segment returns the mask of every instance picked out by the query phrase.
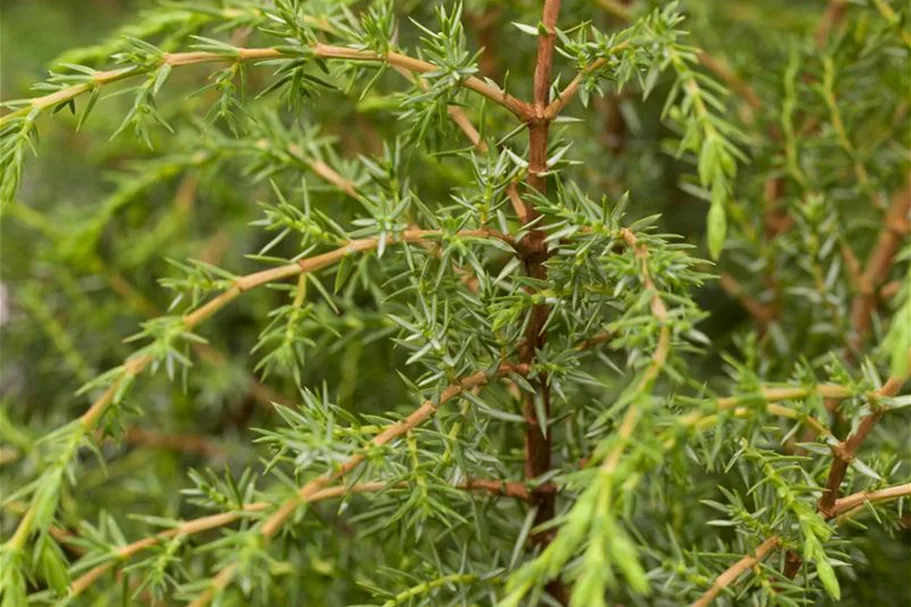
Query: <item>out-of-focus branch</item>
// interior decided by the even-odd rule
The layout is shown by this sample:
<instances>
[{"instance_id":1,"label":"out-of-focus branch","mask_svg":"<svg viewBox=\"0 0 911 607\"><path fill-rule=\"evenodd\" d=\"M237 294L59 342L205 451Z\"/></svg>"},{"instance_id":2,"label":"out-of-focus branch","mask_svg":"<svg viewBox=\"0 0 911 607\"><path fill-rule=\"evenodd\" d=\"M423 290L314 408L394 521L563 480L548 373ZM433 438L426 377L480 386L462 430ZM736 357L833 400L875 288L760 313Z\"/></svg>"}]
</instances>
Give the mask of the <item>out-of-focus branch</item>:
<instances>
[{"instance_id":1,"label":"out-of-focus branch","mask_svg":"<svg viewBox=\"0 0 911 607\"><path fill-rule=\"evenodd\" d=\"M885 217L884 222L876 243L867 260L862 273L859 277L859 290L852 304L851 318L853 329L852 346L855 350L859 350L869 329L871 316L876 305L878 288L888 277L894 257L911 228L909 221L909 213L911 213L911 181L903 189L894 195Z\"/></svg>"}]
</instances>

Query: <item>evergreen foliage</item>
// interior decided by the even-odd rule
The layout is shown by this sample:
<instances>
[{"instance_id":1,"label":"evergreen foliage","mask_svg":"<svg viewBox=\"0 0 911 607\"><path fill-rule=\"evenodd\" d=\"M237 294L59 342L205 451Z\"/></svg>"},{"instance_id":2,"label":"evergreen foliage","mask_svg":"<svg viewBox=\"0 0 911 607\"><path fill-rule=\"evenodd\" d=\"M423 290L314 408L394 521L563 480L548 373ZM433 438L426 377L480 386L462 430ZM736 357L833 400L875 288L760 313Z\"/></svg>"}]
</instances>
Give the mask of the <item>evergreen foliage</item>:
<instances>
[{"instance_id":1,"label":"evergreen foliage","mask_svg":"<svg viewBox=\"0 0 911 607\"><path fill-rule=\"evenodd\" d=\"M0 605L328 605L371 606L899 605L908 595L911 331L909 8L891 1L619 0L164 0L149 4L95 44L65 51L26 97L1 103L0 130L4 313L0 457ZM4 72L27 51L6 49ZM21 85L6 78L4 99Z\"/></svg>"}]
</instances>

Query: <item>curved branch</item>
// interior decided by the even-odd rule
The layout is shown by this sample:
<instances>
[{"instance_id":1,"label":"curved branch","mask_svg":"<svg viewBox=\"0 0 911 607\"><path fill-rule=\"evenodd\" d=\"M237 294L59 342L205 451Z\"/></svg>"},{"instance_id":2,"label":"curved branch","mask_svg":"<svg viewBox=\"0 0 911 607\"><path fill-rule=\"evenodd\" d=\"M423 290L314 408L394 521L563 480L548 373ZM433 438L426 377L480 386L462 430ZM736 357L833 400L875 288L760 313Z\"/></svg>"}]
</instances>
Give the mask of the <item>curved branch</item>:
<instances>
[{"instance_id":1,"label":"curved branch","mask_svg":"<svg viewBox=\"0 0 911 607\"><path fill-rule=\"evenodd\" d=\"M719 593L732 584L743 573L752 568L767 557L781 542L781 537L773 536L764 541L754 554L745 556L719 575L708 590L696 601L689 607L706 607L712 603ZM911 483L908 483L873 491L866 491L857 493L838 500L831 516L825 518L842 517L867 502L871 503L911 496ZM835 523L840 524L845 519L839 518Z\"/></svg>"},{"instance_id":2,"label":"curved branch","mask_svg":"<svg viewBox=\"0 0 911 607\"><path fill-rule=\"evenodd\" d=\"M118 564L166 540L193 535L234 523L250 513L262 512L273 505L269 502L255 502L246 505L240 510L202 517L185 522L179 526L157 533L119 548L114 558L93 568L75 580L70 586L68 596L72 598L80 595L98 579ZM310 502L316 502L345 495L379 491L389 486L385 483L378 482L374 483L362 483L349 487L342 486L329 488L311 495Z\"/></svg>"},{"instance_id":3,"label":"curved branch","mask_svg":"<svg viewBox=\"0 0 911 607\"><path fill-rule=\"evenodd\" d=\"M372 52L331 45L317 44L312 47L316 56L329 59L342 59L352 61L381 62L400 67L413 72L422 74L436 71L440 69L437 65L396 52L390 52L383 55ZM522 121L528 120L532 115L531 107L527 103L516 98L495 86L476 77L470 77L462 81L461 85L468 89L473 91L500 105L511 112Z\"/></svg>"},{"instance_id":4,"label":"curved branch","mask_svg":"<svg viewBox=\"0 0 911 607\"><path fill-rule=\"evenodd\" d=\"M383 242L390 245L399 242L415 243L444 233L439 230L407 230L395 235L389 235L384 238L372 237L354 240L332 251L292 263L239 277L231 287L195 310L183 316L183 324L187 332L200 325L245 292L257 287L304 273L311 273L335 264L351 254L374 250ZM130 357L122 364L123 372L76 421L85 434L93 432L109 408L114 404L121 389L146 369L155 359L151 354ZM21 549L32 531L35 517L35 509L33 504L22 518L10 541L13 548ZM487 229L461 231L456 234L464 237L495 238L511 243L512 237Z\"/></svg>"},{"instance_id":5,"label":"curved branch","mask_svg":"<svg viewBox=\"0 0 911 607\"><path fill-rule=\"evenodd\" d=\"M485 156L489 151L487 143L482 140L479 132L472 122L462 107L455 105L449 105L447 108L447 113L452 121L463 133L469 140L477 153ZM396 67L395 69L424 92L428 92L430 88L425 79L414 76L411 72L401 67Z\"/></svg>"},{"instance_id":6,"label":"curved branch","mask_svg":"<svg viewBox=\"0 0 911 607\"><path fill-rule=\"evenodd\" d=\"M817 435L828 436L832 434L825 424L792 408L774 404L778 401L801 399L817 394L829 399L840 399L850 397L853 393L849 387L835 384L823 384L814 386L800 387L762 387L758 394L763 400L769 413L781 417L802 421L812 428ZM754 398L758 395L733 396L720 398L715 401L716 408L720 411L729 411L738 417L745 416L751 408L742 405L745 400ZM712 413L706 414L698 410L681 417L681 423L684 427L701 428L711 425L717 418L717 414Z\"/></svg>"},{"instance_id":7,"label":"curved branch","mask_svg":"<svg viewBox=\"0 0 911 607\"><path fill-rule=\"evenodd\" d=\"M370 441L370 446L374 448L386 445L417 427L432 417L440 406L460 395L463 391L484 385L493 379L513 370L513 366L504 364L492 373L485 371L480 371L454 382L444 389L435 403L432 399L426 401L406 418L388 427ZM269 542L287 523L301 506L308 503L330 484L340 479L356 468L367 459L367 453L362 451L353 455L336 467L335 471L329 472L310 481L298 489L295 495L280 505L278 509L267 518L259 528L259 535L264 543ZM236 565L231 564L219 571L212 580L209 588L202 592L188 607L206 607L216 595L230 584L237 571Z\"/></svg>"},{"instance_id":8,"label":"curved branch","mask_svg":"<svg viewBox=\"0 0 911 607\"><path fill-rule=\"evenodd\" d=\"M96 88L148 73L164 65L175 67L214 62L249 61L290 58L294 56L273 48L236 48L233 55L201 51L164 54L160 63L149 67L132 66L106 71L95 72L90 81L69 86L43 96L30 99L27 105L0 118L0 129L14 118L26 116L35 111L41 112L67 102ZM390 52L383 55L368 51L318 43L308 48L316 58L337 59L361 62L379 62L397 66L416 73L427 73L440 69L434 64L396 52ZM476 77L470 77L462 81L461 85L485 97L507 109L523 121L531 116L530 106L493 85Z\"/></svg>"}]
</instances>

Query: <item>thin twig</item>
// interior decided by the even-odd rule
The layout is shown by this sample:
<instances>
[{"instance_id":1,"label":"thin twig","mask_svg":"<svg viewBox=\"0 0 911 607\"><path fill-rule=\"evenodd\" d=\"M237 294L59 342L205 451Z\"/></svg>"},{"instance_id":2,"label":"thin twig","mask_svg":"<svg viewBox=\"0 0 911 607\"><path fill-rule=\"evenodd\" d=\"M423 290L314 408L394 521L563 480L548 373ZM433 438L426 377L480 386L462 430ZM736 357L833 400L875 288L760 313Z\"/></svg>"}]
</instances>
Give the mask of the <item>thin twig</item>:
<instances>
[{"instance_id":1,"label":"thin twig","mask_svg":"<svg viewBox=\"0 0 911 607\"><path fill-rule=\"evenodd\" d=\"M354 240L332 251L292 263L239 277L231 287L195 310L183 316L183 326L189 332L215 314L245 292L257 287L305 273L311 273L335 264L351 254L375 250L381 242L392 244L399 242L414 243L442 235L440 230L407 230L397 234L390 234L383 239L376 237ZM86 434L94 431L107 411L114 403L123 386L143 372L155 359L150 355L134 355L123 362L121 375L92 404L76 421ZM10 542L13 547L22 548L31 533L36 510L32 506L21 520ZM512 241L511 237L486 229L457 232L461 237L500 238L507 242Z\"/></svg>"},{"instance_id":2,"label":"thin twig","mask_svg":"<svg viewBox=\"0 0 911 607\"><path fill-rule=\"evenodd\" d=\"M729 587L746 571L753 568L770 555L773 550L781 543L781 537L773 536L764 541L754 554L745 556L719 575L708 590L696 601L689 607L706 607L711 604L721 591ZM830 516L825 517L829 519L836 518L836 524L841 524L850 517L851 512L855 511L865 503L872 503L911 496L911 483L907 483L873 491L867 491L859 492L838 500ZM788 568L799 569L800 563L798 559L795 566L794 561L788 561Z\"/></svg>"},{"instance_id":3,"label":"thin twig","mask_svg":"<svg viewBox=\"0 0 911 607\"><path fill-rule=\"evenodd\" d=\"M699 62L710 71L714 73L722 80L728 84L732 90L738 94L753 110L760 110L762 107L762 101L753 88L748 84L723 60L715 57L701 50L697 56Z\"/></svg>"},{"instance_id":4,"label":"thin twig","mask_svg":"<svg viewBox=\"0 0 911 607\"><path fill-rule=\"evenodd\" d=\"M396 52L390 52L384 55L379 55L372 52L321 44L317 44L313 48L316 55L323 58L347 59L353 61L386 62L392 65L402 67L416 73L436 72L439 68L434 64ZM500 105L511 112L522 121L528 120L531 116L531 108L527 103L516 98L502 90L476 77L470 77L462 81L462 86L479 94Z\"/></svg>"},{"instance_id":5,"label":"thin twig","mask_svg":"<svg viewBox=\"0 0 911 607\"><path fill-rule=\"evenodd\" d=\"M90 81L66 87L52 93L30 99L25 106L0 118L0 128L13 119L26 116L36 110L40 112L57 106L99 87L144 74L163 65L173 67L216 62L269 60L294 57L274 48L236 48L234 56L202 51L163 54L160 64L149 67L133 66L95 73ZM361 62L379 62L401 67L416 73L426 73L438 70L436 65L401 53L391 52L384 54L338 46L316 43L309 48L315 57ZM529 105L491 84L476 77L469 77L462 81L462 86L479 94L505 108L524 121L532 115Z\"/></svg>"},{"instance_id":6,"label":"thin twig","mask_svg":"<svg viewBox=\"0 0 911 607\"><path fill-rule=\"evenodd\" d=\"M839 517L843 516L867 503L874 503L887 500L896 499L902 497L911 496L911 483L907 483L881 489L870 491L863 491L838 499L835 503L833 510L833 517Z\"/></svg>"},{"instance_id":7,"label":"thin twig","mask_svg":"<svg viewBox=\"0 0 911 607\"><path fill-rule=\"evenodd\" d=\"M706 607L712 603L718 595L732 584L743 574L747 572L770 555L775 548L780 544L780 538L773 536L762 543L753 554L744 556L716 578L711 587L696 601L692 603L689 607Z\"/></svg>"},{"instance_id":8,"label":"thin twig","mask_svg":"<svg viewBox=\"0 0 911 607\"><path fill-rule=\"evenodd\" d=\"M779 401L803 399L816 395L831 399L841 399L850 397L853 393L850 387L833 384L823 384L815 386L799 387L786 387L764 386L755 394L719 398L714 403L717 410L723 412L733 412L735 416L741 416L747 414L748 408L743 405L744 400L761 397L767 408L768 412L778 416L803 421L814 430L817 435L828 436L832 434L827 427L819 421L794 409L773 405ZM717 415L713 413L708 414L698 411L694 411L682 417L679 422L685 427L702 427L714 421Z\"/></svg>"},{"instance_id":9,"label":"thin twig","mask_svg":"<svg viewBox=\"0 0 911 607\"><path fill-rule=\"evenodd\" d=\"M877 407L873 411L862 419L856 428L847 439L832 448L834 457L828 476L825 489L822 496L817 503L817 509L827 517L832 517L840 487L848 467L866 438L887 410ZM890 397L895 395L908 379L909 372L903 374L890 377L883 386L872 395L871 399ZM911 360L911 349L907 357Z\"/></svg>"},{"instance_id":10,"label":"thin twig","mask_svg":"<svg viewBox=\"0 0 911 607\"><path fill-rule=\"evenodd\" d=\"M488 146L486 142L482 140L479 133L465 112L464 109L457 105L449 105L447 108L447 114L456 126L462 131L472 144L477 152L483 155L487 154L488 150ZM395 69L413 83L415 83L422 91L427 92L431 89L425 79L415 76L409 71L401 67L396 66Z\"/></svg>"},{"instance_id":11,"label":"thin twig","mask_svg":"<svg viewBox=\"0 0 911 607\"><path fill-rule=\"evenodd\" d=\"M506 192L511 205L516 215L523 224L528 223L525 214L525 205L520 196L518 190L518 183L512 180L506 187Z\"/></svg>"},{"instance_id":12,"label":"thin twig","mask_svg":"<svg viewBox=\"0 0 911 607\"><path fill-rule=\"evenodd\" d=\"M660 325L657 346L652 355L652 361L643 373L636 388L636 392L643 393L650 388L664 367L670 352L670 329L668 325L669 314L665 304L655 284L648 266L649 254L644 244L640 243L633 232L623 227L620 232L622 239L633 251L636 258L640 263L640 276L646 291L651 293L651 312ZM601 471L610 476L617 468L623 451L639 420L640 409L634 401L627 408L617 433L619 439L602 464Z\"/></svg>"},{"instance_id":13,"label":"thin twig","mask_svg":"<svg viewBox=\"0 0 911 607\"><path fill-rule=\"evenodd\" d=\"M140 553L166 541L178 537L187 537L229 525L251 514L265 511L274 506L270 501L248 503L241 509L202 517L184 522L177 526L120 547L111 559L93 568L72 582L68 592L68 598L79 596L104 574ZM555 487L549 484L530 489L521 482L490 479L471 479L455 487L463 490L484 492L494 496L513 497L527 501L533 493L554 491ZM315 503L325 500L406 487L407 483L390 483L379 481L372 481L349 485L343 484L325 488L315 493L309 498L308 503ZM74 537L72 533L64 532L65 536L60 537L61 541L71 541Z\"/></svg>"},{"instance_id":14,"label":"thin twig","mask_svg":"<svg viewBox=\"0 0 911 607\"><path fill-rule=\"evenodd\" d=\"M543 117L549 120L555 119L569 102L578 94L578 90L582 82L591 72L595 71L604 65L608 61L604 58L599 58L580 71L573 79L562 91L558 93L557 98L544 109ZM616 52L622 50L628 46L628 43L624 42L612 48L612 52Z\"/></svg>"},{"instance_id":15,"label":"thin twig","mask_svg":"<svg viewBox=\"0 0 911 607\"><path fill-rule=\"evenodd\" d=\"M834 457L827 479L825 488L816 506L817 511L826 518L831 518L837 515L837 504L840 488L848 467L855 457L867 436L873 429L879 420L885 413L885 409L875 408L873 412L862 419L856 428L846 440L838 443L831 447ZM894 396L908 378L908 372L901 376L891 376L880 389L867 396L868 400L875 401L880 398ZM793 578L801 568L802 558L794 551L789 551L786 568L784 572L786 577ZM907 355L911 362L911 348Z\"/></svg>"},{"instance_id":16,"label":"thin twig","mask_svg":"<svg viewBox=\"0 0 911 607\"><path fill-rule=\"evenodd\" d=\"M393 441L414 429L432 417L441 405L458 396L463 392L485 384L502 374L508 373L513 367L504 365L492 373L480 371L454 382L444 389L437 400L427 400L410 414L407 418L389 426L370 441L371 448L381 447ZM275 537L301 507L329 485L337 481L356 468L367 459L367 453L362 451L353 455L339 465L332 471L315 478L299 488L295 495L284 502L262 524L258 529L261 540L266 543ZM210 587L196 598L188 607L206 607L216 595L230 584L236 573L236 566L232 564L220 570L212 580Z\"/></svg>"}]
</instances>

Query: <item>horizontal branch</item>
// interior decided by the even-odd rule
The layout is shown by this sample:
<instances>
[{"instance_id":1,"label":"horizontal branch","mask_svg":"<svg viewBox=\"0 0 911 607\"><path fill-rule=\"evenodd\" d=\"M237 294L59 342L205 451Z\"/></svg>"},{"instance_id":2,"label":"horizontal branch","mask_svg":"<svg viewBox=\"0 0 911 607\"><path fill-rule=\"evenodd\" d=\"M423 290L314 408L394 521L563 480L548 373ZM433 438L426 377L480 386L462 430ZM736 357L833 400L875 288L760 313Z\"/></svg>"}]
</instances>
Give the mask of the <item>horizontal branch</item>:
<instances>
[{"instance_id":1,"label":"horizontal branch","mask_svg":"<svg viewBox=\"0 0 911 607\"><path fill-rule=\"evenodd\" d=\"M839 517L843 516L866 503L871 503L911 496L911 482L890 487L871 491L862 491L836 500L833 510L833 517Z\"/></svg>"},{"instance_id":2,"label":"horizontal branch","mask_svg":"<svg viewBox=\"0 0 911 607\"><path fill-rule=\"evenodd\" d=\"M129 560L138 554L170 539L195 535L232 524L251 514L264 511L274 506L272 502L261 501L247 504L240 510L201 517L184 522L180 525L141 539L118 548L112 559L95 567L72 582L68 592L68 597L73 598L82 594L102 576L117 565ZM528 501L534 493L555 491L555 486L551 484L530 488L521 482L492 479L470 479L454 487L468 491L485 492L494 496L512 497ZM351 485L340 484L317 491L308 498L308 503L315 503L326 500L407 487L405 482L392 484L380 481L358 483Z\"/></svg>"},{"instance_id":3,"label":"horizontal branch","mask_svg":"<svg viewBox=\"0 0 911 607\"><path fill-rule=\"evenodd\" d=\"M40 97L31 98L25 106L0 118L0 129L15 118L27 116L34 111L41 112L67 102L94 89L151 72L163 66L176 67L217 62L249 61L291 58L296 56L273 48L235 48L233 54L229 54L200 51L163 54L160 63L147 67L131 66L112 70L95 72L89 81L69 86ZM423 74L440 70L437 65L396 52L378 54L373 52L318 43L307 48L316 58L335 59L360 62L378 62L400 67L409 71ZM531 117L531 110L529 105L491 84L476 77L468 77L460 85L477 93L505 108L524 121Z\"/></svg>"},{"instance_id":4,"label":"horizontal branch","mask_svg":"<svg viewBox=\"0 0 911 607\"><path fill-rule=\"evenodd\" d=\"M372 52L330 45L317 44L312 47L316 56L329 59L340 59L354 61L381 62L400 67L412 72L424 74L438 71L440 67L432 63L395 52L390 52L383 55ZM495 86L475 77L470 77L460 82L462 86L479 94L509 110L521 120L525 121L532 117L532 110L529 104L516 98Z\"/></svg>"},{"instance_id":5,"label":"horizontal branch","mask_svg":"<svg viewBox=\"0 0 911 607\"><path fill-rule=\"evenodd\" d=\"M242 510L217 514L198 518L118 548L112 559L93 568L72 582L67 595L72 598L80 595L104 574L111 570L114 566L130 559L137 554L173 538L190 536L231 524L250 514L266 510L272 506L272 502L256 502L245 505ZM346 495L379 491L389 486L385 483L362 483L349 487L344 486L328 488L311 496L310 501L316 502Z\"/></svg>"},{"instance_id":6,"label":"horizontal branch","mask_svg":"<svg viewBox=\"0 0 911 607\"><path fill-rule=\"evenodd\" d=\"M726 411L736 417L746 417L755 408L744 405L745 401L755 401L757 397L761 397L766 410L769 414L805 423L821 436L830 436L831 432L825 424L799 410L775 403L779 401L805 398L817 394L834 399L846 398L854 394L849 387L833 384L824 384L810 387L762 387L756 394L752 394L719 398L714 401L716 411ZM718 422L720 416L715 412L694 411L680 418L679 423L680 427L701 430L712 426ZM666 450L675 446L677 442L676 427L669 427L662 444ZM580 466L585 467L589 464L587 458Z\"/></svg>"},{"instance_id":7,"label":"horizontal branch","mask_svg":"<svg viewBox=\"0 0 911 607\"><path fill-rule=\"evenodd\" d=\"M794 409L773 404L779 401L802 399L815 395L819 395L829 399L840 399L850 397L854 393L849 387L835 384L821 384L821 385L802 387L763 387L755 394L725 397L717 399L714 403L718 411L730 411L736 416L744 416L751 409L742 404L746 401L761 397L769 413L782 417L804 421L819 435L826 436L832 434L825 424ZM713 424L718 415L714 413L707 414L699 411L694 411L682 417L680 423L685 427L701 428Z\"/></svg>"},{"instance_id":8,"label":"horizontal branch","mask_svg":"<svg viewBox=\"0 0 911 607\"><path fill-rule=\"evenodd\" d=\"M523 482L492 479L471 479L461 484L458 487L466 490L486 492L495 496L499 496L512 497L526 501L531 501L536 494L547 494L556 492L556 486L550 483L546 483L536 487L530 487Z\"/></svg>"}]
</instances>

